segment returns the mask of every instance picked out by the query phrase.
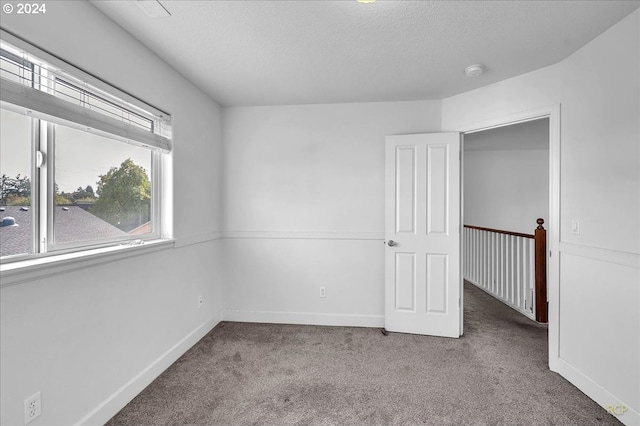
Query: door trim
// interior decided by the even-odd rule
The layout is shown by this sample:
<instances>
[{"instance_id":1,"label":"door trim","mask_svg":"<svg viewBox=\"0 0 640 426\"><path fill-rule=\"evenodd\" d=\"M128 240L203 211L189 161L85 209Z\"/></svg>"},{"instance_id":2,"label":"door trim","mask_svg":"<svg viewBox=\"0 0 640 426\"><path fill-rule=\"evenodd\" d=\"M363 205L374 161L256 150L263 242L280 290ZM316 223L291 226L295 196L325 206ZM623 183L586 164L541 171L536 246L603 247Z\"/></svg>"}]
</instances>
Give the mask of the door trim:
<instances>
[{"instance_id":1,"label":"door trim","mask_svg":"<svg viewBox=\"0 0 640 426\"><path fill-rule=\"evenodd\" d=\"M464 135L477 132L544 118L549 118L549 219L547 224L547 243L550 254L547 264L548 333L549 353L549 369L558 373L560 366L559 341L559 291L560 275L559 258L560 224L560 151L561 137L560 132L561 104L557 103L535 109L507 115L463 126L456 130L461 132L463 136L460 152L464 152ZM461 182L461 202L464 198L463 179ZM460 309L461 317L460 322L462 335L463 309ZM464 164L461 164L461 172L464 168ZM464 216L461 221L464 223Z\"/></svg>"}]
</instances>

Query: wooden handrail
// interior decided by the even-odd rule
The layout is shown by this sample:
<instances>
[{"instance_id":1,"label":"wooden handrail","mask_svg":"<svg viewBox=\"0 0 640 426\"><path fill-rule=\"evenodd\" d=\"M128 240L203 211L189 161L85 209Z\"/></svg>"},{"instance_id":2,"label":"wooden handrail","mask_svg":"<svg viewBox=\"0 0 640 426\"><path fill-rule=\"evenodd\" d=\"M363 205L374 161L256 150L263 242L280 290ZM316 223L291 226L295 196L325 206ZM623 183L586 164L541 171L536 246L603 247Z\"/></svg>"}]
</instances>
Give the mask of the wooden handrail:
<instances>
[{"instance_id":1,"label":"wooden handrail","mask_svg":"<svg viewBox=\"0 0 640 426\"><path fill-rule=\"evenodd\" d=\"M534 235L502 230L495 229L476 226L468 225L464 225L465 229L466 228L497 233L508 235L534 239Z\"/></svg>"}]
</instances>

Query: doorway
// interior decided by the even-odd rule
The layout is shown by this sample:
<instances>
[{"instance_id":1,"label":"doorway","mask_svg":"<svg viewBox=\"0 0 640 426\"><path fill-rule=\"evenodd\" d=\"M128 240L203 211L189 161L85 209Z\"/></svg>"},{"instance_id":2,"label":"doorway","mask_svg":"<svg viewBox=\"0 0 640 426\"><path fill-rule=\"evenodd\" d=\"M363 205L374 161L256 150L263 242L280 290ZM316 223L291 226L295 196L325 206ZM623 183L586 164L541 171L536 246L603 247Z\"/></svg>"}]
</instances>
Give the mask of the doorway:
<instances>
[{"instance_id":1,"label":"doorway","mask_svg":"<svg viewBox=\"0 0 640 426\"><path fill-rule=\"evenodd\" d=\"M546 273L546 264L536 263L536 251L545 251L541 237L545 237L544 222L549 222L549 117L537 119L467 134L464 139L463 152L464 161L463 168L464 217L462 262L464 279L528 318L546 323L547 311L546 300L546 282L542 281Z\"/></svg>"},{"instance_id":2,"label":"doorway","mask_svg":"<svg viewBox=\"0 0 640 426\"><path fill-rule=\"evenodd\" d=\"M484 131L541 119L548 119L548 144L549 148L548 163L548 219L545 224L547 240L546 249L547 259L547 277L548 327L548 336L549 368L553 371L558 371L559 363L559 282L559 221L560 181L559 177L560 169L560 105L556 104L537 109L490 119L481 122L468 124L459 129L463 135L463 144L462 151L464 151L465 140L472 134ZM464 171L464 155L462 155L462 167ZM464 185L462 197L464 201ZM466 221L463 213L463 223ZM464 304L464 295L462 303Z\"/></svg>"}]
</instances>

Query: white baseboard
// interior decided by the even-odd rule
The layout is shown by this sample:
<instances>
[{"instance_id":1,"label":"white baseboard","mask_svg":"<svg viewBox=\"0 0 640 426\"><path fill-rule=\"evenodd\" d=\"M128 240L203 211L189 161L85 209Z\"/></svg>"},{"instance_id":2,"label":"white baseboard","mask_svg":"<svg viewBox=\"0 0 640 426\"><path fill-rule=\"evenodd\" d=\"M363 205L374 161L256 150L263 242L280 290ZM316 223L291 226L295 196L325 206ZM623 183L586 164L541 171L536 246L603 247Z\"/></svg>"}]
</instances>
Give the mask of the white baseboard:
<instances>
[{"instance_id":1,"label":"white baseboard","mask_svg":"<svg viewBox=\"0 0 640 426\"><path fill-rule=\"evenodd\" d=\"M268 323L313 325L338 326L375 327L384 327L384 315L378 315L333 314L323 313L280 312L266 311L250 311L224 310L222 313L222 320L226 321L245 322Z\"/></svg>"},{"instance_id":2,"label":"white baseboard","mask_svg":"<svg viewBox=\"0 0 640 426\"><path fill-rule=\"evenodd\" d=\"M627 402L622 401L578 370L561 358L557 358L558 373L606 410L610 409L615 410L615 417L627 426L635 425L634 426L640 425L640 413ZM627 410L622 412L625 408Z\"/></svg>"},{"instance_id":3,"label":"white baseboard","mask_svg":"<svg viewBox=\"0 0 640 426\"><path fill-rule=\"evenodd\" d=\"M220 312L212 318L199 326L148 366L76 423L76 425L103 425L117 413L173 363L218 324L222 318Z\"/></svg>"}]
</instances>

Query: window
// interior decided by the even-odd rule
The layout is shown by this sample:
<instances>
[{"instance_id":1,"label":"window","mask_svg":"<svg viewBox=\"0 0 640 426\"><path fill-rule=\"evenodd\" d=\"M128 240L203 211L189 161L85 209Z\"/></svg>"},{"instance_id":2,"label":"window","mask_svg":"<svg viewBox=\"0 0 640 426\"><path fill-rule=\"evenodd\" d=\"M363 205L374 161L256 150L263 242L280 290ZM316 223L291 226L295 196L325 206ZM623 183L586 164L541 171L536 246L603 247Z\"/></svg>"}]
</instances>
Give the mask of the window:
<instances>
[{"instance_id":1,"label":"window","mask_svg":"<svg viewBox=\"0 0 640 426\"><path fill-rule=\"evenodd\" d=\"M136 244L161 237L162 164L164 156L171 151L170 120L168 115L97 79L3 31L0 46L1 105L0 114L0 260L4 263L36 256L122 244Z\"/></svg>"},{"instance_id":2,"label":"window","mask_svg":"<svg viewBox=\"0 0 640 426\"><path fill-rule=\"evenodd\" d=\"M33 221L33 210L31 201L32 187L30 176L32 176L31 140L32 130L32 122L31 118L1 109L0 114L0 214L1 221L0 236L0 253L2 257L10 255L33 253L34 234L30 225Z\"/></svg>"}]
</instances>

